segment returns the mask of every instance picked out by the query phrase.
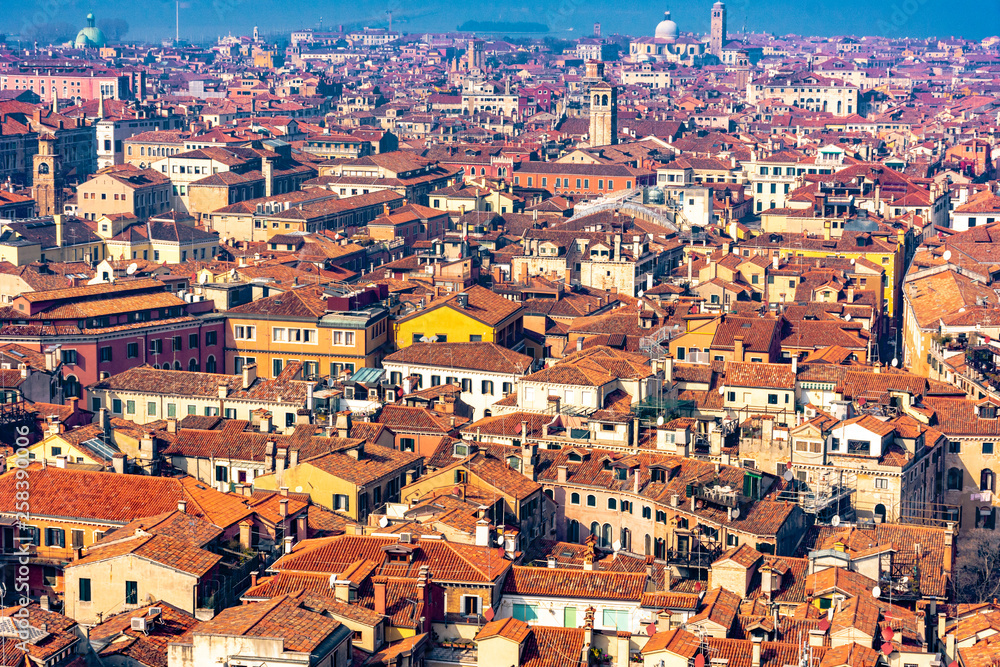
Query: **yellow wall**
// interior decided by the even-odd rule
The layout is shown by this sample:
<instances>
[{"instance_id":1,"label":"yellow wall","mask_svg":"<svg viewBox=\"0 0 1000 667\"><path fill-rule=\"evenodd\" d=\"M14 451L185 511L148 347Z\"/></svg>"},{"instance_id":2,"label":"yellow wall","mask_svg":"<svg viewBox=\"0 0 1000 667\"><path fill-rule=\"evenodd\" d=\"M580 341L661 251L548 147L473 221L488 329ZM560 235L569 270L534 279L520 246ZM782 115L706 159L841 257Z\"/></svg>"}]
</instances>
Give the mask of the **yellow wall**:
<instances>
[{"instance_id":1,"label":"yellow wall","mask_svg":"<svg viewBox=\"0 0 1000 667\"><path fill-rule=\"evenodd\" d=\"M402 321L397 321L394 325L394 341L397 350L413 344L413 334L418 333L428 337L439 334L446 334L448 342L469 342L472 335L480 335L482 342L499 342L496 335L517 318L517 314L500 323L497 327L491 327L448 306L443 306L418 314Z\"/></svg>"},{"instance_id":2,"label":"yellow wall","mask_svg":"<svg viewBox=\"0 0 1000 667\"><path fill-rule=\"evenodd\" d=\"M383 346L389 335L389 320L382 320L371 325L366 330L324 328L310 322L240 316L234 313L227 319L225 372L235 373L235 356L255 357L258 375L265 378L273 378L273 359L281 359L283 368L292 360L317 362L319 376L329 375L331 363L354 364L354 369L376 366L383 352ZM317 344L296 342L274 342L272 330L277 327L316 329ZM233 332L236 325L256 326L256 341L236 340ZM354 346L332 344L334 331L355 332Z\"/></svg>"},{"instance_id":3,"label":"yellow wall","mask_svg":"<svg viewBox=\"0 0 1000 667\"><path fill-rule=\"evenodd\" d=\"M70 444L59 435L49 437L30 446L27 450L29 458L38 462L45 460L51 465L55 465L56 456L63 455L67 457L67 461L71 463L84 463L88 464L103 463L95 460L89 453ZM6 463L6 470L11 470L17 467L17 457L8 457ZM59 454L53 451L53 447L60 448Z\"/></svg>"},{"instance_id":4,"label":"yellow wall","mask_svg":"<svg viewBox=\"0 0 1000 667\"><path fill-rule=\"evenodd\" d=\"M333 497L338 494L347 495L350 499L348 511L342 513L354 520L358 520L358 487L354 484L336 477L309 464L302 464L282 471L280 483L275 473L257 477L253 481L254 489L278 491L280 486L288 487L290 491L297 493L308 493L313 503L333 511Z\"/></svg>"}]
</instances>

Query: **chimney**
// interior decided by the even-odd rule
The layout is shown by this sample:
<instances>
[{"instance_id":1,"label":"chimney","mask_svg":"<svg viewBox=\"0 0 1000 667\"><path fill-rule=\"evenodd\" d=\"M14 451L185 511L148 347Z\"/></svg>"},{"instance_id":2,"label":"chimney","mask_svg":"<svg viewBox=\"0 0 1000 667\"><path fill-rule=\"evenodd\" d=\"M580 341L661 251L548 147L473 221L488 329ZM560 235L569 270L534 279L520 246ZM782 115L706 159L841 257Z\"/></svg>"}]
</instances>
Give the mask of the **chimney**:
<instances>
[{"instance_id":1,"label":"chimney","mask_svg":"<svg viewBox=\"0 0 1000 667\"><path fill-rule=\"evenodd\" d=\"M734 339L734 361L739 362L744 362L744 336L736 336Z\"/></svg>"},{"instance_id":2,"label":"chimney","mask_svg":"<svg viewBox=\"0 0 1000 667\"><path fill-rule=\"evenodd\" d=\"M754 636L751 638L752 644L752 648L751 667L761 667L761 658L763 637L759 636Z\"/></svg>"},{"instance_id":3,"label":"chimney","mask_svg":"<svg viewBox=\"0 0 1000 667\"><path fill-rule=\"evenodd\" d=\"M187 500L182 499L177 501L177 509L182 513L186 513Z\"/></svg>"},{"instance_id":4,"label":"chimney","mask_svg":"<svg viewBox=\"0 0 1000 667\"><path fill-rule=\"evenodd\" d=\"M276 444L274 440L268 440L265 444L265 471L275 471L275 450Z\"/></svg>"},{"instance_id":5,"label":"chimney","mask_svg":"<svg viewBox=\"0 0 1000 667\"><path fill-rule=\"evenodd\" d=\"M262 172L265 190L265 197L269 198L273 196L274 184L274 176L273 171L274 167L272 158L264 158L262 165Z\"/></svg>"},{"instance_id":6,"label":"chimney","mask_svg":"<svg viewBox=\"0 0 1000 667\"><path fill-rule=\"evenodd\" d=\"M272 429L272 412L266 412L261 415L258 427L259 433L270 433Z\"/></svg>"},{"instance_id":7,"label":"chimney","mask_svg":"<svg viewBox=\"0 0 1000 667\"><path fill-rule=\"evenodd\" d=\"M854 300L854 296L855 290L853 286L847 288L847 301L849 304L853 304Z\"/></svg>"},{"instance_id":8,"label":"chimney","mask_svg":"<svg viewBox=\"0 0 1000 667\"><path fill-rule=\"evenodd\" d=\"M53 215L53 220L55 227L56 247L63 247L64 243L64 221L62 213L57 213Z\"/></svg>"},{"instance_id":9,"label":"chimney","mask_svg":"<svg viewBox=\"0 0 1000 667\"><path fill-rule=\"evenodd\" d=\"M18 367L22 379L27 379L30 374L30 370L27 364L21 363Z\"/></svg>"},{"instance_id":10,"label":"chimney","mask_svg":"<svg viewBox=\"0 0 1000 667\"><path fill-rule=\"evenodd\" d=\"M224 380L220 380L218 383L218 396L220 399L224 399L228 397L228 382Z\"/></svg>"},{"instance_id":11,"label":"chimney","mask_svg":"<svg viewBox=\"0 0 1000 667\"><path fill-rule=\"evenodd\" d=\"M351 417L350 413L338 413L336 420L337 437L342 438L348 438L352 425Z\"/></svg>"},{"instance_id":12,"label":"chimney","mask_svg":"<svg viewBox=\"0 0 1000 667\"><path fill-rule=\"evenodd\" d=\"M291 536L285 536L283 543L283 553L288 554L292 552L293 540Z\"/></svg>"},{"instance_id":13,"label":"chimney","mask_svg":"<svg viewBox=\"0 0 1000 667\"><path fill-rule=\"evenodd\" d=\"M48 595L42 595L39 600L41 609L46 611L50 611L50 601Z\"/></svg>"},{"instance_id":14,"label":"chimney","mask_svg":"<svg viewBox=\"0 0 1000 667\"><path fill-rule=\"evenodd\" d=\"M791 364L792 370L793 375L797 375L798 357L796 356L792 356L791 360Z\"/></svg>"},{"instance_id":15,"label":"chimney","mask_svg":"<svg viewBox=\"0 0 1000 667\"><path fill-rule=\"evenodd\" d=\"M615 663L616 667L630 667L630 654L631 632L618 630L617 635L617 651Z\"/></svg>"},{"instance_id":16,"label":"chimney","mask_svg":"<svg viewBox=\"0 0 1000 667\"><path fill-rule=\"evenodd\" d=\"M475 545L481 547L486 547L490 546L490 523L485 519L481 519L477 521L475 532Z\"/></svg>"},{"instance_id":17,"label":"chimney","mask_svg":"<svg viewBox=\"0 0 1000 667\"><path fill-rule=\"evenodd\" d=\"M566 465L561 465L557 467L557 483L566 483L568 473L568 469Z\"/></svg>"},{"instance_id":18,"label":"chimney","mask_svg":"<svg viewBox=\"0 0 1000 667\"><path fill-rule=\"evenodd\" d=\"M56 467L59 468L65 469L67 464L67 459L66 455L59 455L55 457L56 459Z\"/></svg>"},{"instance_id":19,"label":"chimney","mask_svg":"<svg viewBox=\"0 0 1000 667\"><path fill-rule=\"evenodd\" d=\"M386 592L387 578L383 576L377 576L372 579L374 595L374 609L376 613L383 615L386 613Z\"/></svg>"},{"instance_id":20,"label":"chimney","mask_svg":"<svg viewBox=\"0 0 1000 667\"><path fill-rule=\"evenodd\" d=\"M126 470L127 458L124 454L118 453L113 455L112 461L112 465L115 473L124 474Z\"/></svg>"},{"instance_id":21,"label":"chimney","mask_svg":"<svg viewBox=\"0 0 1000 667\"><path fill-rule=\"evenodd\" d=\"M256 364L245 364L242 369L242 388L245 390L249 388L255 381L257 377L257 369Z\"/></svg>"},{"instance_id":22,"label":"chimney","mask_svg":"<svg viewBox=\"0 0 1000 667\"><path fill-rule=\"evenodd\" d=\"M109 418L108 409L102 406L98 413L98 422L102 430L106 435L110 433L110 422ZM169 421L168 426L169 428Z\"/></svg>"},{"instance_id":23,"label":"chimney","mask_svg":"<svg viewBox=\"0 0 1000 667\"><path fill-rule=\"evenodd\" d=\"M284 519L288 516L288 504L289 500L286 498L281 498L279 501L279 513L280 517Z\"/></svg>"}]
</instances>

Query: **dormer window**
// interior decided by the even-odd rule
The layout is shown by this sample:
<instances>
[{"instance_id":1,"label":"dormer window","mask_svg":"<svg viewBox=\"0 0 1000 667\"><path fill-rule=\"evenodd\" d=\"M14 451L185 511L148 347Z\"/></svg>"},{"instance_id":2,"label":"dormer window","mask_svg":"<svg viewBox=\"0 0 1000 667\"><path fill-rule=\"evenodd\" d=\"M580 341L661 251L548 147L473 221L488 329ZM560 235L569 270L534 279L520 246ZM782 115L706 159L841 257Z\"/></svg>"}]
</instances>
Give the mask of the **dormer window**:
<instances>
[{"instance_id":1,"label":"dormer window","mask_svg":"<svg viewBox=\"0 0 1000 667\"><path fill-rule=\"evenodd\" d=\"M650 468L651 481L655 482L666 483L666 472L661 468Z\"/></svg>"},{"instance_id":2,"label":"dormer window","mask_svg":"<svg viewBox=\"0 0 1000 667\"><path fill-rule=\"evenodd\" d=\"M615 479L619 480L623 480L627 479L628 475L628 469L623 467L615 467Z\"/></svg>"},{"instance_id":3,"label":"dormer window","mask_svg":"<svg viewBox=\"0 0 1000 667\"><path fill-rule=\"evenodd\" d=\"M515 470L520 470L521 460L515 456L511 456L507 458L507 462L509 467Z\"/></svg>"},{"instance_id":4,"label":"dormer window","mask_svg":"<svg viewBox=\"0 0 1000 667\"><path fill-rule=\"evenodd\" d=\"M979 417L985 419L996 419L996 406L992 405L982 405L979 409Z\"/></svg>"},{"instance_id":5,"label":"dormer window","mask_svg":"<svg viewBox=\"0 0 1000 667\"><path fill-rule=\"evenodd\" d=\"M578 463L582 461L582 456L578 452L572 451L568 454L568 461Z\"/></svg>"},{"instance_id":6,"label":"dormer window","mask_svg":"<svg viewBox=\"0 0 1000 667\"><path fill-rule=\"evenodd\" d=\"M456 443L453 447L453 456L461 458L467 456L469 452L469 445L462 443Z\"/></svg>"}]
</instances>

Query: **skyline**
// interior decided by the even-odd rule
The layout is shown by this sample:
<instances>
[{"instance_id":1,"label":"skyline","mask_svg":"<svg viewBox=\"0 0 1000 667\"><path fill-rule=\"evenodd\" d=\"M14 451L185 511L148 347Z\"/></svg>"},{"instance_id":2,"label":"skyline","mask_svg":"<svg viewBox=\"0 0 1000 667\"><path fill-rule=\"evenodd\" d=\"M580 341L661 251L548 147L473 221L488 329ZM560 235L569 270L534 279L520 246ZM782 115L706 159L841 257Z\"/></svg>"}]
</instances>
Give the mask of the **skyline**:
<instances>
[{"instance_id":1,"label":"skyline","mask_svg":"<svg viewBox=\"0 0 1000 667\"><path fill-rule=\"evenodd\" d=\"M302 10L288 13L288 5L270 0L190 0L183 3L180 12L180 37L196 43L229 33L248 34L256 24L265 36L316 26L322 17L324 26L378 27L387 24L387 10L393 10L393 28L406 33L453 31L466 20L503 21L541 21L550 27L548 35L570 39L588 34L594 22L601 22L604 34L648 35L668 9L683 32L708 33L707 2L666 5L661 9L632 0L619 3L613 13L587 0L557 0L537 9L532 6L488 0L472 9L466 4L447 2L431 8L409 9L397 0L358 3L346 11L329 1L295 4ZM824 37L872 35L921 39L959 37L977 41L997 34L1000 24L1000 3L980 3L970 0L904 0L876 5L858 0L819 0L806 8L786 0L738 1L727 3L731 33L749 32ZM158 41L174 34L175 5L172 1L137 4L116 0L104 3L53 0L12 7L0 30L14 38L32 26L62 23L79 26L90 11L99 19L124 19L130 27L123 41Z\"/></svg>"}]
</instances>

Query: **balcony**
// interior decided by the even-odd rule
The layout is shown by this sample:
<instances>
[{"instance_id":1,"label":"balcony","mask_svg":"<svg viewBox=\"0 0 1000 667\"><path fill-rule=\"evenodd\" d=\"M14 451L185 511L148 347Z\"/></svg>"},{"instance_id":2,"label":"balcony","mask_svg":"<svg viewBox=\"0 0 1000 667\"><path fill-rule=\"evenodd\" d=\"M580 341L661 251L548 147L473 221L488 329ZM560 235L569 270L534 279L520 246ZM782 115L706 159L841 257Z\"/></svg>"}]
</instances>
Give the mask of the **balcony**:
<instances>
[{"instance_id":1,"label":"balcony","mask_svg":"<svg viewBox=\"0 0 1000 667\"><path fill-rule=\"evenodd\" d=\"M703 545L699 545L695 549L687 550L683 550L667 549L665 556L665 560L672 565L700 568L709 568L721 555L723 551L721 547L707 547Z\"/></svg>"},{"instance_id":2,"label":"balcony","mask_svg":"<svg viewBox=\"0 0 1000 667\"><path fill-rule=\"evenodd\" d=\"M739 507L743 499L741 494L734 489L728 486L692 486L693 493L687 494L713 504L728 508L735 508Z\"/></svg>"}]
</instances>

